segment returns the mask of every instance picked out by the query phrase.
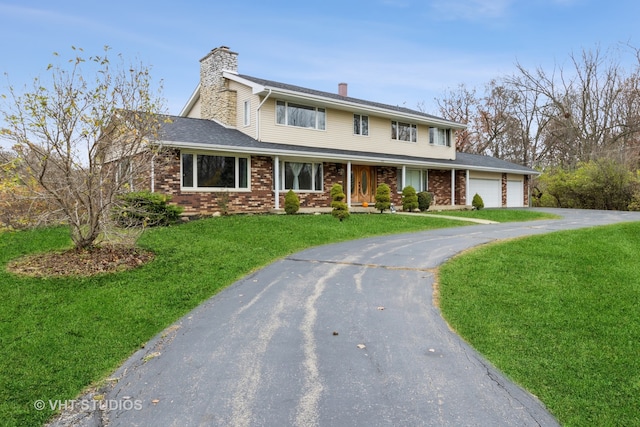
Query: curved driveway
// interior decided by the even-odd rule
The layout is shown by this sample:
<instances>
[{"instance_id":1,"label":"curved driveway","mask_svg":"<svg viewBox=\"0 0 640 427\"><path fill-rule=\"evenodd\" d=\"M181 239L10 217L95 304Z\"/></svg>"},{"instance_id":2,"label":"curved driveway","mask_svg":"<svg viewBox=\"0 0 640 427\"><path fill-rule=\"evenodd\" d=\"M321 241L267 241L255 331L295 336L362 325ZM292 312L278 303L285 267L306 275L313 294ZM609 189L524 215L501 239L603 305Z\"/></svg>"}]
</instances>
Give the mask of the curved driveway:
<instances>
[{"instance_id":1,"label":"curved driveway","mask_svg":"<svg viewBox=\"0 0 640 427\"><path fill-rule=\"evenodd\" d=\"M114 426L550 426L558 424L535 397L511 383L450 330L431 301L434 269L453 255L470 247L501 239L640 219L640 213L561 210L546 210L563 215L564 219L517 223L477 225L366 239L312 248L288 257L244 278L210 299L130 358L113 376L120 379L104 397L114 409L85 420L85 425L96 425L101 419Z\"/></svg>"}]
</instances>

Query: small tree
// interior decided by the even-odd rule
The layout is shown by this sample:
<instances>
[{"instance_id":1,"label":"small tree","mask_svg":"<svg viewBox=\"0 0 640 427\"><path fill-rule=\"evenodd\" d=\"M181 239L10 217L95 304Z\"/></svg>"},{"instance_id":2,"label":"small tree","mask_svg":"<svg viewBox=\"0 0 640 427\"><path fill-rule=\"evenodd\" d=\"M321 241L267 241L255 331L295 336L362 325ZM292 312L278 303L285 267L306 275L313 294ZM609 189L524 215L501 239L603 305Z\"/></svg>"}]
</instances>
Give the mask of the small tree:
<instances>
[{"instance_id":1,"label":"small tree","mask_svg":"<svg viewBox=\"0 0 640 427\"><path fill-rule=\"evenodd\" d=\"M422 191L417 194L418 200L418 207L421 212L427 211L428 210L430 206L432 201L432 194L426 191Z\"/></svg>"},{"instance_id":2,"label":"small tree","mask_svg":"<svg viewBox=\"0 0 640 427\"><path fill-rule=\"evenodd\" d=\"M91 247L108 225L115 204L119 203L118 195L130 191L135 178L143 174L149 177L149 169L158 152L153 145L162 122L161 111L162 100L153 91L148 67L121 63L113 66L108 56L109 47L104 47L104 55L85 57L81 49L73 48L73 56L64 67L50 64L47 68L49 79L34 79L32 90L22 93L10 85L8 94L0 96L0 117L7 125L0 129L0 136L11 141L18 158L22 165L20 180L26 183L35 182L41 191L35 195L60 212L71 231L71 237L77 249Z\"/></svg>"},{"instance_id":3,"label":"small tree","mask_svg":"<svg viewBox=\"0 0 640 427\"><path fill-rule=\"evenodd\" d=\"M298 196L293 190L289 190L285 196L285 212L288 214L294 214L298 212L300 207L300 201Z\"/></svg>"},{"instance_id":4,"label":"small tree","mask_svg":"<svg viewBox=\"0 0 640 427\"><path fill-rule=\"evenodd\" d=\"M484 204L482 199L480 195L477 192L473 197L472 201L472 205L475 209L479 210L484 208Z\"/></svg>"},{"instance_id":5,"label":"small tree","mask_svg":"<svg viewBox=\"0 0 640 427\"><path fill-rule=\"evenodd\" d=\"M375 208L381 212L382 214L384 210L389 209L391 205L390 200L390 189L388 185L382 182L376 189L375 201L376 199Z\"/></svg>"},{"instance_id":6,"label":"small tree","mask_svg":"<svg viewBox=\"0 0 640 427\"><path fill-rule=\"evenodd\" d=\"M331 189L330 196L331 194L332 201L331 205L332 209L332 216L339 219L341 221L349 217L350 215L348 207L344 200L346 197L343 191L342 185L338 184L334 184Z\"/></svg>"},{"instance_id":7,"label":"small tree","mask_svg":"<svg viewBox=\"0 0 640 427\"><path fill-rule=\"evenodd\" d=\"M410 212L418 208L418 197L415 188L412 186L406 186L402 192L402 199L403 211Z\"/></svg>"}]
</instances>

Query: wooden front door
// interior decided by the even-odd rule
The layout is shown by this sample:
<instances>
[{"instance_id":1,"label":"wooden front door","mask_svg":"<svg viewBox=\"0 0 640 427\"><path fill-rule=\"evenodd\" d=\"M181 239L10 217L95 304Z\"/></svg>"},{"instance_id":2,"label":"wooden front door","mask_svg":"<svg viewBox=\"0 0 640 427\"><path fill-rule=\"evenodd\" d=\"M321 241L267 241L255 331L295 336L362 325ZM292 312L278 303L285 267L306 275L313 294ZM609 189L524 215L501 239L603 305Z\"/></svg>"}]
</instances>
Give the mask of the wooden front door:
<instances>
[{"instance_id":1,"label":"wooden front door","mask_svg":"<svg viewBox=\"0 0 640 427\"><path fill-rule=\"evenodd\" d=\"M352 165L351 172L351 203L359 203L366 202L370 203L374 201L375 191L375 168L370 166L358 165Z\"/></svg>"}]
</instances>

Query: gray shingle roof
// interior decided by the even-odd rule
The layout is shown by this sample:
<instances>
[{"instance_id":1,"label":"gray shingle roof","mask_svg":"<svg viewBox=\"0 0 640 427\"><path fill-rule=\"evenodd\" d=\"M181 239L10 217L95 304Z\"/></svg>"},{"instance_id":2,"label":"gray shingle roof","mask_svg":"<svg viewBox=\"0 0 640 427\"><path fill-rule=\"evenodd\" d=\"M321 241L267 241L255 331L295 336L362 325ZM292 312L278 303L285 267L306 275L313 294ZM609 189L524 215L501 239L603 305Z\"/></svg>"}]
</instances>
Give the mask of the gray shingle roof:
<instances>
[{"instance_id":1,"label":"gray shingle roof","mask_svg":"<svg viewBox=\"0 0 640 427\"><path fill-rule=\"evenodd\" d=\"M225 149L232 151L241 149L245 152L250 151L256 154L273 154L278 152L291 155L295 153L313 155L321 159L325 156L332 159L341 158L359 158L365 160L369 158L373 161L383 158L387 161L402 164L403 162L422 163L431 167L438 165L444 168L451 168L500 171L527 174L538 174L533 169L506 161L491 157L457 152L455 160L448 160L401 155L386 154L348 150L302 146L258 141L236 129L225 127L216 122L211 120L173 116L167 116L171 121L163 124L159 137L160 141L165 145L179 147L188 147L198 146L204 149L209 148L219 150Z\"/></svg>"},{"instance_id":2,"label":"gray shingle roof","mask_svg":"<svg viewBox=\"0 0 640 427\"><path fill-rule=\"evenodd\" d=\"M398 106L369 101L356 98L342 96L335 93L321 91L283 83L254 77L246 75L238 75L239 77L263 86L281 89L316 96L359 104L364 106L384 109L404 114L409 114L442 121L454 122L437 116L424 113L420 111Z\"/></svg>"}]
</instances>

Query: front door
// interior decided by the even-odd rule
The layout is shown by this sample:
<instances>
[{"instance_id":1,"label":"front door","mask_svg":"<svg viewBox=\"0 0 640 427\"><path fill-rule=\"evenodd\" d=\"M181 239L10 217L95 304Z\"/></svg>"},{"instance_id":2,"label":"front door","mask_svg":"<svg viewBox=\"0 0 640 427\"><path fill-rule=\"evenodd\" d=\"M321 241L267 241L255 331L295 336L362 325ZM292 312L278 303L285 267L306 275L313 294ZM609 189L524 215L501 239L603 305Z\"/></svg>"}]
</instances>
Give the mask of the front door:
<instances>
[{"instance_id":1,"label":"front door","mask_svg":"<svg viewBox=\"0 0 640 427\"><path fill-rule=\"evenodd\" d=\"M351 172L351 203L359 203L366 202L370 203L374 201L375 184L374 183L375 171L374 167L361 165L352 165Z\"/></svg>"}]
</instances>

